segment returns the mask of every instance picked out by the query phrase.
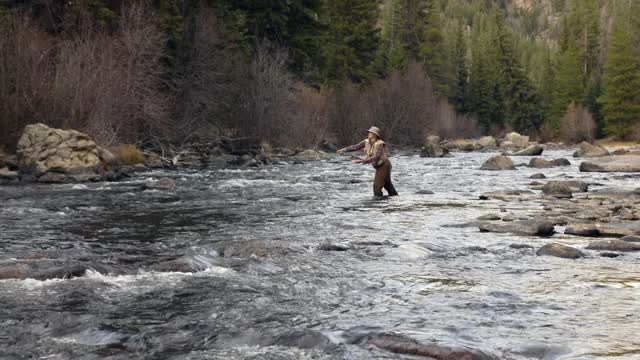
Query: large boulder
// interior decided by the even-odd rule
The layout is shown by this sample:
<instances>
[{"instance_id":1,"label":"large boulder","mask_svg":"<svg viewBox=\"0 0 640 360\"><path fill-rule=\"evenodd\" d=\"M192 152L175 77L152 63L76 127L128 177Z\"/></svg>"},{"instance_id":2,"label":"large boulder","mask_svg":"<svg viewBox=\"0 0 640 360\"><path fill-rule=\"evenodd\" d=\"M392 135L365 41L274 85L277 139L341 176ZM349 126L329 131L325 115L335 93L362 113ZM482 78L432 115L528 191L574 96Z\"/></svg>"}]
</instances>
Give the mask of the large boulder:
<instances>
[{"instance_id":1,"label":"large boulder","mask_svg":"<svg viewBox=\"0 0 640 360\"><path fill-rule=\"evenodd\" d=\"M514 170L516 169L513 162L510 158L505 156L499 155L492 157L485 162L480 169L483 170Z\"/></svg>"},{"instance_id":2,"label":"large boulder","mask_svg":"<svg viewBox=\"0 0 640 360\"><path fill-rule=\"evenodd\" d=\"M113 154L97 145L88 135L75 130L67 130L51 128L43 124L39 123L26 126L17 146L17 154L21 175L25 178L31 177L42 182L73 182L96 181L102 179L107 170L112 170L117 162Z\"/></svg>"},{"instance_id":3,"label":"large boulder","mask_svg":"<svg viewBox=\"0 0 640 360\"><path fill-rule=\"evenodd\" d=\"M580 171L585 172L640 172L640 156L636 155L617 155L615 156L609 156L598 159L594 159L580 163Z\"/></svg>"},{"instance_id":4,"label":"large boulder","mask_svg":"<svg viewBox=\"0 0 640 360\"><path fill-rule=\"evenodd\" d=\"M588 143L583 141L578 146L578 150L572 155L575 157L600 157L609 155L609 152L605 148Z\"/></svg>"},{"instance_id":5,"label":"large boulder","mask_svg":"<svg viewBox=\"0 0 640 360\"><path fill-rule=\"evenodd\" d=\"M536 253L536 255L541 256L553 256L562 258L575 259L580 258L585 256L585 254L579 250L569 246L561 244L555 243L551 243L545 245L539 249Z\"/></svg>"},{"instance_id":6,"label":"large boulder","mask_svg":"<svg viewBox=\"0 0 640 360\"><path fill-rule=\"evenodd\" d=\"M568 224L565 229L564 233L567 234L586 237L597 237L601 234L598 228L595 224L575 223L577 224Z\"/></svg>"},{"instance_id":7,"label":"large boulder","mask_svg":"<svg viewBox=\"0 0 640 360\"><path fill-rule=\"evenodd\" d=\"M509 143L516 147L523 148L529 146L529 138L530 137L521 135L515 132L511 132L505 136L503 141L506 143Z\"/></svg>"},{"instance_id":8,"label":"large boulder","mask_svg":"<svg viewBox=\"0 0 640 360\"><path fill-rule=\"evenodd\" d=\"M432 144L428 144L422 147L420 156L423 157L428 157L437 158L444 157L448 155L449 155L449 150L445 147L444 147L437 145Z\"/></svg>"},{"instance_id":9,"label":"large boulder","mask_svg":"<svg viewBox=\"0 0 640 360\"><path fill-rule=\"evenodd\" d=\"M542 154L544 150L542 146L538 145L531 145L519 151L509 154L511 156L537 156Z\"/></svg>"},{"instance_id":10,"label":"large boulder","mask_svg":"<svg viewBox=\"0 0 640 360\"><path fill-rule=\"evenodd\" d=\"M542 158L531 158L529 162L528 167L535 168L548 168L555 167L554 163L551 161L546 160Z\"/></svg>"}]
</instances>

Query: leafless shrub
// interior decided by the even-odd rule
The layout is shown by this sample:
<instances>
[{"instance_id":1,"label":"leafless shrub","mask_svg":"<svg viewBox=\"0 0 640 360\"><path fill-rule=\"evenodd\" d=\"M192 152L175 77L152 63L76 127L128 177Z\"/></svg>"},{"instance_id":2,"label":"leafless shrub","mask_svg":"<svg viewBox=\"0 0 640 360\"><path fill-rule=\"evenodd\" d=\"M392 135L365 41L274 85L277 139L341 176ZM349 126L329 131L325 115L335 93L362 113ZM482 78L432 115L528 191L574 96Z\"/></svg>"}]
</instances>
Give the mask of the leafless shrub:
<instances>
[{"instance_id":1,"label":"leafless shrub","mask_svg":"<svg viewBox=\"0 0 640 360\"><path fill-rule=\"evenodd\" d=\"M315 146L323 140L328 139L328 96L317 90L300 83L295 86L296 92L293 96L293 111L286 124L285 137L279 139L279 143L295 146L302 146L306 147Z\"/></svg>"},{"instance_id":2,"label":"leafless shrub","mask_svg":"<svg viewBox=\"0 0 640 360\"><path fill-rule=\"evenodd\" d=\"M287 54L282 48L271 48L268 43L263 42L256 46L249 70L249 77L242 96L242 107L238 125L242 134L272 140L276 142L286 142L287 125L293 113L293 99L292 95L293 79L286 69Z\"/></svg>"},{"instance_id":3,"label":"leafless shrub","mask_svg":"<svg viewBox=\"0 0 640 360\"><path fill-rule=\"evenodd\" d=\"M569 106L562 120L559 131L559 138L563 141L570 143L577 143L583 141L592 142L595 138L597 129L597 125L590 112L586 109L578 105L577 107L573 102Z\"/></svg>"}]
</instances>

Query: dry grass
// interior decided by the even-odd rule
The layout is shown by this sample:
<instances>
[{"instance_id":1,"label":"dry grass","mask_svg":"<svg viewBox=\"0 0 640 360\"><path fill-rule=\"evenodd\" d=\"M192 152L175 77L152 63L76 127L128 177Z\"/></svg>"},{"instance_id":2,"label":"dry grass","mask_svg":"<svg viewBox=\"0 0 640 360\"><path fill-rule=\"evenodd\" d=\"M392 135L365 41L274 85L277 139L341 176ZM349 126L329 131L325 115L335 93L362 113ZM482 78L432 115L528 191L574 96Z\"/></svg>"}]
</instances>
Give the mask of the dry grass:
<instances>
[{"instance_id":1,"label":"dry grass","mask_svg":"<svg viewBox=\"0 0 640 360\"><path fill-rule=\"evenodd\" d=\"M122 164L127 165L131 165L143 163L145 159L144 155L135 145L129 144L124 144L116 147L111 150L114 155Z\"/></svg>"}]
</instances>

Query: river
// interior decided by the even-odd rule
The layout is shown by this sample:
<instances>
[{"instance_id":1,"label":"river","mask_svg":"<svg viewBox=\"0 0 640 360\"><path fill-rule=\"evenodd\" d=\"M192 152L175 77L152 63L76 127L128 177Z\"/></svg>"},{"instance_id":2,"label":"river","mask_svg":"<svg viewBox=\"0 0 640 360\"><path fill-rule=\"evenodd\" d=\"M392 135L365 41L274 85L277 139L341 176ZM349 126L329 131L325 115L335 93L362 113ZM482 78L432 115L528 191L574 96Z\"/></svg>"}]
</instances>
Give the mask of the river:
<instances>
[{"instance_id":1,"label":"river","mask_svg":"<svg viewBox=\"0 0 640 360\"><path fill-rule=\"evenodd\" d=\"M536 248L555 240L583 249L589 240L556 233L552 239L480 232L476 226L458 226L486 214L512 213L517 216L542 206L539 202L510 203L478 200L481 193L497 190L528 189L529 176L540 171L550 177L583 179L595 185L637 188L637 178L580 172L574 158L571 166L543 170L520 167L517 171L478 171L489 153L456 153L452 158L430 159L408 154L393 157L393 181L401 196L376 201L371 194L372 167L349 163L347 156L324 162L293 163L250 169L212 169L147 172L130 181L112 183L0 186L0 267L20 269L27 278L0 280L0 359L411 359L415 356L394 353L353 340L370 333L394 333L425 342L474 349L501 359L640 359L640 255L632 252L616 258L600 257L594 252L580 261L535 255ZM169 177L177 181L176 191L141 191L144 179ZM569 151L548 151L544 158L570 157Z\"/></svg>"}]
</instances>

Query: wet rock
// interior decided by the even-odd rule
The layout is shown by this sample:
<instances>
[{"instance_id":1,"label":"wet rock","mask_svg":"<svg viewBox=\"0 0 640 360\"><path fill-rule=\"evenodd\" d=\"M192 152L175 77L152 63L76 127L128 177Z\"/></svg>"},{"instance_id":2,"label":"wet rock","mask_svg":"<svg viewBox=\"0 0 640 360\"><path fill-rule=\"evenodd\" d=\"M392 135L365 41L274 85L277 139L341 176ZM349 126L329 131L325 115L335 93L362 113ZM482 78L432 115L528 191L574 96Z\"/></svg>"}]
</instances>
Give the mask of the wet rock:
<instances>
[{"instance_id":1,"label":"wet rock","mask_svg":"<svg viewBox=\"0 0 640 360\"><path fill-rule=\"evenodd\" d=\"M20 264L11 264L13 265L0 266L0 280L11 279L25 279L29 270L27 266Z\"/></svg>"},{"instance_id":2,"label":"wet rock","mask_svg":"<svg viewBox=\"0 0 640 360\"><path fill-rule=\"evenodd\" d=\"M538 145L531 145L526 148L515 152L508 155L513 156L537 156L542 154L544 150L542 146Z\"/></svg>"},{"instance_id":3,"label":"wet rock","mask_svg":"<svg viewBox=\"0 0 640 360\"><path fill-rule=\"evenodd\" d=\"M534 195L533 191L527 190L500 190L502 191L497 191L485 193L479 196L479 199L484 200L496 199L499 200L509 200L515 198L525 197L530 195Z\"/></svg>"},{"instance_id":4,"label":"wet rock","mask_svg":"<svg viewBox=\"0 0 640 360\"><path fill-rule=\"evenodd\" d=\"M546 160L542 158L531 158L528 167L535 168L550 168L556 166L550 161Z\"/></svg>"},{"instance_id":5,"label":"wet rock","mask_svg":"<svg viewBox=\"0 0 640 360\"><path fill-rule=\"evenodd\" d=\"M332 156L324 152L309 149L301 152L295 155L295 159L302 161L313 161L328 160L332 158Z\"/></svg>"},{"instance_id":6,"label":"wet rock","mask_svg":"<svg viewBox=\"0 0 640 360\"><path fill-rule=\"evenodd\" d=\"M506 222L486 222L479 225L480 232L511 233L520 235L537 236L551 236L554 232L554 226L551 222L542 220L520 220L522 221Z\"/></svg>"},{"instance_id":7,"label":"wet rock","mask_svg":"<svg viewBox=\"0 0 640 360\"><path fill-rule=\"evenodd\" d=\"M449 150L445 147L444 147L437 145L429 144L422 147L420 156L423 157L437 158L444 157L449 155Z\"/></svg>"},{"instance_id":8,"label":"wet rock","mask_svg":"<svg viewBox=\"0 0 640 360\"><path fill-rule=\"evenodd\" d=\"M477 217L477 220L486 221L491 221L500 220L501 218L500 216L493 214L488 214L484 215Z\"/></svg>"},{"instance_id":9,"label":"wet rock","mask_svg":"<svg viewBox=\"0 0 640 360\"><path fill-rule=\"evenodd\" d=\"M589 193L589 198L594 199L627 199L640 198L640 188L632 190L620 189L618 188L608 187L595 190Z\"/></svg>"},{"instance_id":10,"label":"wet rock","mask_svg":"<svg viewBox=\"0 0 640 360\"><path fill-rule=\"evenodd\" d=\"M542 192L546 195L552 196L558 198L572 198L572 193L571 189L568 185L561 181L549 181L543 186Z\"/></svg>"},{"instance_id":11,"label":"wet rock","mask_svg":"<svg viewBox=\"0 0 640 360\"><path fill-rule=\"evenodd\" d=\"M615 156L610 156L583 162L580 165L580 172L640 172L640 156L636 155L617 155Z\"/></svg>"},{"instance_id":12,"label":"wet rock","mask_svg":"<svg viewBox=\"0 0 640 360\"><path fill-rule=\"evenodd\" d=\"M512 132L504 136L504 141L513 144L513 146L521 148L525 148L525 147L529 146L529 138L530 137L521 135L515 132Z\"/></svg>"},{"instance_id":13,"label":"wet rock","mask_svg":"<svg viewBox=\"0 0 640 360\"><path fill-rule=\"evenodd\" d=\"M84 276L88 268L86 265L72 265L70 266L64 266L40 272L32 275L31 277L37 280L58 279L67 279Z\"/></svg>"},{"instance_id":14,"label":"wet rock","mask_svg":"<svg viewBox=\"0 0 640 360\"><path fill-rule=\"evenodd\" d=\"M501 220L507 222L515 221L518 219L512 214L508 214L504 216L503 217Z\"/></svg>"},{"instance_id":15,"label":"wet rock","mask_svg":"<svg viewBox=\"0 0 640 360\"><path fill-rule=\"evenodd\" d=\"M540 248L536 253L536 255L541 256L553 256L562 258L575 259L580 258L586 256L581 251L572 247L561 244L555 243L550 243L552 244L547 244Z\"/></svg>"},{"instance_id":16,"label":"wet rock","mask_svg":"<svg viewBox=\"0 0 640 360\"><path fill-rule=\"evenodd\" d=\"M490 158L482 165L481 170L514 170L516 169L512 161L509 157L503 156L498 155Z\"/></svg>"},{"instance_id":17,"label":"wet rock","mask_svg":"<svg viewBox=\"0 0 640 360\"><path fill-rule=\"evenodd\" d=\"M372 345L385 350L398 354L405 354L445 360L447 359L456 360L498 360L495 356L471 349L448 347L433 343L431 344L424 344L406 336L392 333L379 333L368 335L357 339L355 343L363 345Z\"/></svg>"},{"instance_id":18,"label":"wet rock","mask_svg":"<svg viewBox=\"0 0 640 360\"><path fill-rule=\"evenodd\" d=\"M536 168L550 168L560 166L564 166L571 165L569 161L563 158L555 159L550 161L540 158L532 158L529 163L527 167Z\"/></svg>"},{"instance_id":19,"label":"wet rock","mask_svg":"<svg viewBox=\"0 0 640 360\"><path fill-rule=\"evenodd\" d=\"M595 224L571 224L566 226L564 233L567 234L586 237L596 237L600 235L600 232L598 228Z\"/></svg>"},{"instance_id":20,"label":"wet rock","mask_svg":"<svg viewBox=\"0 0 640 360\"><path fill-rule=\"evenodd\" d=\"M612 258L616 258L622 256L622 254L614 252L603 252L599 254L601 255L599 256L603 257Z\"/></svg>"},{"instance_id":21,"label":"wet rock","mask_svg":"<svg viewBox=\"0 0 640 360\"><path fill-rule=\"evenodd\" d=\"M578 145L578 149L573 155L573 157L600 157L609 155L609 152L605 148L598 146L586 142L582 142Z\"/></svg>"},{"instance_id":22,"label":"wet rock","mask_svg":"<svg viewBox=\"0 0 640 360\"><path fill-rule=\"evenodd\" d=\"M532 175L528 178L533 179L546 179L546 176L543 174L541 173L537 173Z\"/></svg>"},{"instance_id":23,"label":"wet rock","mask_svg":"<svg viewBox=\"0 0 640 360\"><path fill-rule=\"evenodd\" d=\"M629 242L640 243L640 236L632 235L628 235L623 237L620 239L623 241Z\"/></svg>"},{"instance_id":24,"label":"wet rock","mask_svg":"<svg viewBox=\"0 0 640 360\"><path fill-rule=\"evenodd\" d=\"M615 240L602 240L593 242L588 245L586 249L593 250L597 250L614 251L623 252L640 251L640 243L629 242L617 239Z\"/></svg>"},{"instance_id":25,"label":"wet rock","mask_svg":"<svg viewBox=\"0 0 640 360\"><path fill-rule=\"evenodd\" d=\"M352 248L349 244L343 243L326 243L318 246L317 250L328 251L337 251L341 252L342 251L346 251L352 249Z\"/></svg>"},{"instance_id":26,"label":"wet rock","mask_svg":"<svg viewBox=\"0 0 640 360\"><path fill-rule=\"evenodd\" d=\"M571 165L570 161L568 159L562 158L558 158L551 161L553 165L558 166L567 166Z\"/></svg>"},{"instance_id":27,"label":"wet rock","mask_svg":"<svg viewBox=\"0 0 640 360\"><path fill-rule=\"evenodd\" d=\"M278 336L270 345L275 345L293 347L303 349L311 349L315 348L327 351L336 347L337 343L324 333L317 331L305 329L306 330L294 330Z\"/></svg>"},{"instance_id":28,"label":"wet rock","mask_svg":"<svg viewBox=\"0 0 640 360\"><path fill-rule=\"evenodd\" d=\"M174 190L176 187L176 183L173 179L167 178L162 178L156 181L152 180L150 180L146 181L143 185L143 189L148 190Z\"/></svg>"}]
</instances>

